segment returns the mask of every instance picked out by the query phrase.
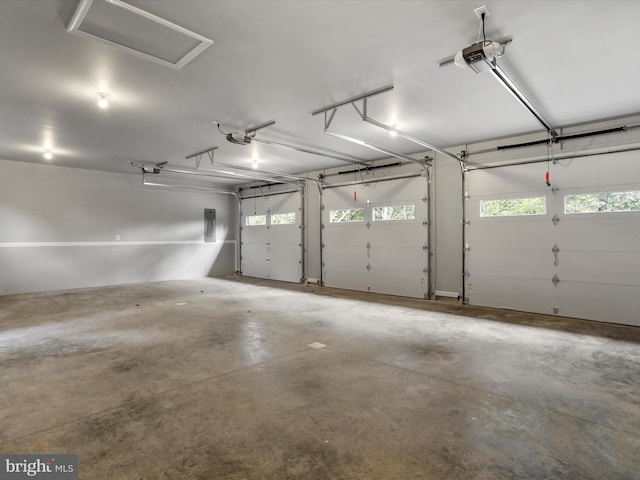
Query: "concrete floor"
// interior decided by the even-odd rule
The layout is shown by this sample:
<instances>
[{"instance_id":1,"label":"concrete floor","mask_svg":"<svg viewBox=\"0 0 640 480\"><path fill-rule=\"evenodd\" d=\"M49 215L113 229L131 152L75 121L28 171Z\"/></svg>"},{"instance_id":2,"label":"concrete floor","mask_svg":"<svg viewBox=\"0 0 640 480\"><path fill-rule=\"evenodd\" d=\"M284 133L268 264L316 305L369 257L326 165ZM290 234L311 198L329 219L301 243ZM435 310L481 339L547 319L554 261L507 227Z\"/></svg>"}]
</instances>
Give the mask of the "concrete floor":
<instances>
[{"instance_id":1,"label":"concrete floor","mask_svg":"<svg viewBox=\"0 0 640 480\"><path fill-rule=\"evenodd\" d=\"M640 328L636 328L320 288L233 278L167 282L0 297L0 453L78 453L82 479L640 479Z\"/></svg>"}]
</instances>

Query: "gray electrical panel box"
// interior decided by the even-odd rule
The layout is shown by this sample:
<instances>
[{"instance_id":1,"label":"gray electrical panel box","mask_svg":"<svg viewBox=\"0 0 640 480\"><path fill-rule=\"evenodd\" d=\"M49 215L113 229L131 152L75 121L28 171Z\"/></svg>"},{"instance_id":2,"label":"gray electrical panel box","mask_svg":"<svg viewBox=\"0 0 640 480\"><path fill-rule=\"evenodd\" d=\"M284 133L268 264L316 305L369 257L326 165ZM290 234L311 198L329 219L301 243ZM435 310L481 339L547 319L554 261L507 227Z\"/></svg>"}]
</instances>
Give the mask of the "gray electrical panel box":
<instances>
[{"instance_id":1,"label":"gray electrical panel box","mask_svg":"<svg viewBox=\"0 0 640 480\"><path fill-rule=\"evenodd\" d=\"M216 209L204 209L204 242L216 242Z\"/></svg>"}]
</instances>

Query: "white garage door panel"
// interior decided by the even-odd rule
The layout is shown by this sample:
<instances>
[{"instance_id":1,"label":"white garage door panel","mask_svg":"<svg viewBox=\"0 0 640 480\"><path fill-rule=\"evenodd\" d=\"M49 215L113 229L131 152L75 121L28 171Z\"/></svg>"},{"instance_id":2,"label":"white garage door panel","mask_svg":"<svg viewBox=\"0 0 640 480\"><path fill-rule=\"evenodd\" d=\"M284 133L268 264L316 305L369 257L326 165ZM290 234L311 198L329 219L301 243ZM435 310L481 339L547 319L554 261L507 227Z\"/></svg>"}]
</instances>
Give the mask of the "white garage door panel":
<instances>
[{"instance_id":1,"label":"white garage door panel","mask_svg":"<svg viewBox=\"0 0 640 480\"><path fill-rule=\"evenodd\" d=\"M471 220L472 224L468 228L468 232L473 226L473 248L495 248L501 245L518 245L518 248L533 249L538 249L542 247L546 247L553 232L553 225L550 218L548 219L542 216L540 220L535 220L528 218L514 221L513 219L496 221L492 219ZM553 243L550 243L549 249L553 248ZM504 239L510 239L506 243Z\"/></svg>"},{"instance_id":2,"label":"white garage door panel","mask_svg":"<svg viewBox=\"0 0 640 480\"><path fill-rule=\"evenodd\" d=\"M363 285L368 285L369 280L368 271L363 267L359 267L355 268L351 266L345 266L336 264L331 266L330 270L326 270L324 273L324 279L325 285L337 288L363 291Z\"/></svg>"},{"instance_id":3,"label":"white garage door panel","mask_svg":"<svg viewBox=\"0 0 640 480\"><path fill-rule=\"evenodd\" d=\"M375 233L375 241L377 245L399 246L410 246L420 244L420 241L424 243L428 232L426 226L422 225L423 218L418 217L414 220L410 221L400 221L372 222L371 228Z\"/></svg>"},{"instance_id":4,"label":"white garage door panel","mask_svg":"<svg viewBox=\"0 0 640 480\"><path fill-rule=\"evenodd\" d=\"M269 267L266 259L268 258L268 252L265 245L245 244L243 245L242 264L242 271L243 275L260 278L268 278Z\"/></svg>"},{"instance_id":5,"label":"white garage door panel","mask_svg":"<svg viewBox=\"0 0 640 480\"><path fill-rule=\"evenodd\" d=\"M421 298L428 292L428 275L422 271L427 267L427 251L422 247L427 244L428 230L423 223L428 217L428 206L426 201L427 183L425 177L415 177L356 186L357 202L353 200L354 186L326 189L323 193L323 278L326 286ZM373 208L381 206L415 205L415 219L373 221ZM350 223L329 223L329 216L333 209L364 208L365 221Z\"/></svg>"},{"instance_id":6,"label":"white garage door panel","mask_svg":"<svg viewBox=\"0 0 640 480\"><path fill-rule=\"evenodd\" d=\"M270 244L269 251L270 278L275 280L290 281L299 281L302 275L301 269L302 267L300 258L297 254L300 248L298 244L288 243Z\"/></svg>"},{"instance_id":7,"label":"white garage door panel","mask_svg":"<svg viewBox=\"0 0 640 480\"><path fill-rule=\"evenodd\" d=\"M242 232L241 255L242 259L241 268L242 274L248 276L294 282L300 282L303 275L302 269L301 222L301 194L297 193L286 193L242 200ZM295 224L280 225L271 223L271 214L295 213ZM246 217L253 215L267 215L267 226L247 226Z\"/></svg>"},{"instance_id":8,"label":"white garage door panel","mask_svg":"<svg viewBox=\"0 0 640 480\"><path fill-rule=\"evenodd\" d=\"M640 212L604 212L580 214L564 214L564 196L579 193L639 191L637 153L627 152L562 161L550 166L552 183L556 189L540 190L546 168L544 164L505 167L484 171L470 171L467 189L472 197L467 202L469 220L466 240L471 248L466 257L467 281L467 296L471 304L553 314L554 307L560 315L618 323L639 325L638 300L640 292ZM479 217L479 203L481 199L530 198L539 192L546 196L547 214L529 222L526 217L502 217L498 220ZM557 265L551 250L555 244L559 248ZM556 214L560 221L554 226L550 220ZM551 281L555 274L560 282L555 287Z\"/></svg>"},{"instance_id":9,"label":"white garage door panel","mask_svg":"<svg viewBox=\"0 0 640 480\"><path fill-rule=\"evenodd\" d=\"M348 266L365 267L367 262L366 250L361 246L346 246L338 245L326 250L323 257L323 261L327 264Z\"/></svg>"},{"instance_id":10,"label":"white garage door panel","mask_svg":"<svg viewBox=\"0 0 640 480\"><path fill-rule=\"evenodd\" d=\"M518 197L523 192L527 192L527 196L534 197L543 191L546 165L538 164L531 164L527 165L521 165L514 167L507 167L482 170L475 170L468 175L466 183L466 187L468 191L473 191L475 195L491 195L498 194L502 195L517 194Z\"/></svg>"},{"instance_id":11,"label":"white garage door panel","mask_svg":"<svg viewBox=\"0 0 640 480\"><path fill-rule=\"evenodd\" d=\"M368 236L368 232L363 222L359 224L325 224L325 228L323 234L323 241L328 244L335 245L356 245L366 247Z\"/></svg>"},{"instance_id":12,"label":"white garage door panel","mask_svg":"<svg viewBox=\"0 0 640 480\"><path fill-rule=\"evenodd\" d=\"M593 284L577 282L565 282L561 280L557 288L562 300L559 311L560 315L596 320L613 323L640 326L640 313L638 309L638 300L640 296L640 287L602 284Z\"/></svg>"},{"instance_id":13,"label":"white garage door panel","mask_svg":"<svg viewBox=\"0 0 640 480\"><path fill-rule=\"evenodd\" d=\"M243 228L242 245L242 260L241 269L244 275L261 278L267 278L268 272L267 257L268 259L268 249L264 239L267 231L266 226L252 226Z\"/></svg>"},{"instance_id":14,"label":"white garage door panel","mask_svg":"<svg viewBox=\"0 0 640 480\"><path fill-rule=\"evenodd\" d=\"M564 215L554 232L560 249L570 246L573 250L597 250L603 248L607 251L628 251L631 244L640 245L640 229L637 224L640 220L639 215L634 213L620 214L613 213L609 214L598 213L600 214Z\"/></svg>"},{"instance_id":15,"label":"white garage door panel","mask_svg":"<svg viewBox=\"0 0 640 480\"><path fill-rule=\"evenodd\" d=\"M536 250L512 249L491 250L475 248L467 254L467 270L474 276L478 274L493 276L498 276L551 280L554 273L552 266L554 257L550 247L548 251Z\"/></svg>"},{"instance_id":16,"label":"white garage door panel","mask_svg":"<svg viewBox=\"0 0 640 480\"><path fill-rule=\"evenodd\" d=\"M416 247L415 245L408 247L393 246L373 247L370 249L371 253L368 263L373 267L374 266L389 269L395 269L418 272L422 274L425 267L426 254L422 247ZM398 248L403 248L403 255L400 256L396 254Z\"/></svg>"},{"instance_id":17,"label":"white garage door panel","mask_svg":"<svg viewBox=\"0 0 640 480\"><path fill-rule=\"evenodd\" d=\"M567 251L561 250L558 255L559 263L557 270L560 280L570 280L584 282L640 286L640 276L638 271L640 267L640 252L575 251ZM640 298L637 303L640 305Z\"/></svg>"},{"instance_id":18,"label":"white garage door panel","mask_svg":"<svg viewBox=\"0 0 640 480\"><path fill-rule=\"evenodd\" d=\"M534 279L500 276L477 275L473 275L473 281L468 282L466 294L470 301L474 305L518 310L537 313L553 314L553 307L557 305L559 292L553 285L550 280ZM541 302L541 298L546 299Z\"/></svg>"},{"instance_id":19,"label":"white garage door panel","mask_svg":"<svg viewBox=\"0 0 640 480\"><path fill-rule=\"evenodd\" d=\"M426 274L419 272L415 272L413 276L407 275L406 269L393 269L381 268L373 266L368 279L368 283L372 292L409 297L413 297L422 298L426 289Z\"/></svg>"},{"instance_id":20,"label":"white garage door panel","mask_svg":"<svg viewBox=\"0 0 640 480\"><path fill-rule=\"evenodd\" d=\"M570 188L600 186L612 186L629 185L630 181L638 182L638 153L631 151L612 154L595 156L566 160L560 160L554 165L552 164L550 168L552 183L558 183L561 187Z\"/></svg>"}]
</instances>

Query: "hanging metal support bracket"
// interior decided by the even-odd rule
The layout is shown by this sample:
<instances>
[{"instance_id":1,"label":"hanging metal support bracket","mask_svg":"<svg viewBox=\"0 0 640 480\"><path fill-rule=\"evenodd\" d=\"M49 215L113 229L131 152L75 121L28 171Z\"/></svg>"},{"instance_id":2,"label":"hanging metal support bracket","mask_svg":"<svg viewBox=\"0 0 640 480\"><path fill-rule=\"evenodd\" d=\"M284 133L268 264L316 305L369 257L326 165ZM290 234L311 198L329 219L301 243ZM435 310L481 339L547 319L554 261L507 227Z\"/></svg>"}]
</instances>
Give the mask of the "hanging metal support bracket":
<instances>
[{"instance_id":1,"label":"hanging metal support bracket","mask_svg":"<svg viewBox=\"0 0 640 480\"><path fill-rule=\"evenodd\" d=\"M202 151L185 157L187 161L188 160L192 159L190 158L195 158L196 162L196 169L198 169L200 165L202 157L206 153L209 157L212 166L214 163L214 151L219 148L216 146L213 147Z\"/></svg>"},{"instance_id":2,"label":"hanging metal support bracket","mask_svg":"<svg viewBox=\"0 0 640 480\"><path fill-rule=\"evenodd\" d=\"M334 110L342 106L355 102L364 98L367 98L393 90L394 86L392 85L388 85L383 87L367 92L363 94L352 97L343 101L337 102L328 106L320 108L311 112L311 115L314 116L321 113L324 113L330 110Z\"/></svg>"}]
</instances>

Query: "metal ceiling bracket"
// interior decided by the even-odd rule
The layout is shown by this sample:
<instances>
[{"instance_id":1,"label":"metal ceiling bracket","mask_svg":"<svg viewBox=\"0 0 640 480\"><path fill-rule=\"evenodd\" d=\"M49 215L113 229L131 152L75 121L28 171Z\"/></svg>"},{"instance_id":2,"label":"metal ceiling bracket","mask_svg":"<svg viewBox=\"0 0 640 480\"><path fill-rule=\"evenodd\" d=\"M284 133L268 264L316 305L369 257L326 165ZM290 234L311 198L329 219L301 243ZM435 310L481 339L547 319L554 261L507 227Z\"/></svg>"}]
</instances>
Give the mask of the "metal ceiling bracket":
<instances>
[{"instance_id":1,"label":"metal ceiling bracket","mask_svg":"<svg viewBox=\"0 0 640 480\"><path fill-rule=\"evenodd\" d=\"M211 164L213 165L214 161L214 153L217 148L219 147L215 146L205 150L201 151L185 157L186 160L191 160L189 159L195 158L196 160L196 169L198 169L201 161L202 155L206 154L209 156Z\"/></svg>"},{"instance_id":2,"label":"metal ceiling bracket","mask_svg":"<svg viewBox=\"0 0 640 480\"><path fill-rule=\"evenodd\" d=\"M369 123L380 128L394 133L399 136L428 149L453 158L460 163L460 158L453 154L431 144L410 135L405 132L399 130L395 127L376 120L368 116L368 105L367 101L370 95L365 95L362 99L362 110L359 109L355 103L356 102L350 102L360 117L362 121ZM420 162L414 159L413 162L423 165L428 163L426 158Z\"/></svg>"},{"instance_id":3,"label":"metal ceiling bracket","mask_svg":"<svg viewBox=\"0 0 640 480\"><path fill-rule=\"evenodd\" d=\"M328 106L320 108L311 112L312 115L316 115L318 114L328 112L326 111L337 109L337 108L360 100L366 98L376 95L384 93L388 91L393 90L394 86L393 85L389 85L365 93L360 95L355 96L343 101L337 102Z\"/></svg>"},{"instance_id":4,"label":"metal ceiling bracket","mask_svg":"<svg viewBox=\"0 0 640 480\"><path fill-rule=\"evenodd\" d=\"M325 119L324 122L325 126L325 130L327 130L330 126L334 118L338 108L334 108L331 112L327 119L327 113L325 110L324 115Z\"/></svg>"},{"instance_id":5,"label":"metal ceiling bracket","mask_svg":"<svg viewBox=\"0 0 640 480\"><path fill-rule=\"evenodd\" d=\"M271 120L249 128L248 127L245 131L245 135L254 137L258 130L274 125L276 122L275 120Z\"/></svg>"}]
</instances>

